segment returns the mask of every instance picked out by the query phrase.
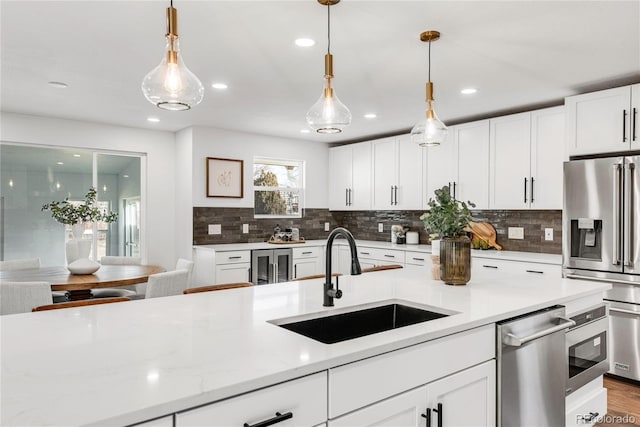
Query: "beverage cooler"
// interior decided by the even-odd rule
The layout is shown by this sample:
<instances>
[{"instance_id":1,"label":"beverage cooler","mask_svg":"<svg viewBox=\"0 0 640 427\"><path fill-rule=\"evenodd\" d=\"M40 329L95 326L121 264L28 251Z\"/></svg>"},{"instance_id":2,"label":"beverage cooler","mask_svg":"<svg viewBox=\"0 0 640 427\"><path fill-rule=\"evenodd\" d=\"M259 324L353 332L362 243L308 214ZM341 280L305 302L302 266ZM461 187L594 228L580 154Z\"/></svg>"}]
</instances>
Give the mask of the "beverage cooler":
<instances>
[{"instance_id":1,"label":"beverage cooler","mask_svg":"<svg viewBox=\"0 0 640 427\"><path fill-rule=\"evenodd\" d=\"M292 251L291 247L286 249L272 249L252 250L251 273L251 281L256 285L260 285L273 283L286 282L292 280L293 272Z\"/></svg>"}]
</instances>

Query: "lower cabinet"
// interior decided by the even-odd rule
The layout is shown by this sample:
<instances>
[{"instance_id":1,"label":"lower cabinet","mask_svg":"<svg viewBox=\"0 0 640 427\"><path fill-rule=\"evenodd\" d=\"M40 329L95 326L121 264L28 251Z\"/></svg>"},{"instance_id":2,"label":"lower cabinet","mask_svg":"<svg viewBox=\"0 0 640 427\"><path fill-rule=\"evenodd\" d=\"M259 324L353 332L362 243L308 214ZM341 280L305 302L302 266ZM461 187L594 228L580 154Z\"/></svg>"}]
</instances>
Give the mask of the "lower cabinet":
<instances>
[{"instance_id":1,"label":"lower cabinet","mask_svg":"<svg viewBox=\"0 0 640 427\"><path fill-rule=\"evenodd\" d=\"M276 423L278 427L295 426L310 426L321 425L326 422L327 402L327 373L325 371L316 374L290 381L208 405L176 414L175 427L226 426L243 426L247 427L272 425Z\"/></svg>"},{"instance_id":2,"label":"lower cabinet","mask_svg":"<svg viewBox=\"0 0 640 427\"><path fill-rule=\"evenodd\" d=\"M315 275L323 273L323 247L307 247L303 248L293 248L292 252L293 256L293 280L302 277Z\"/></svg>"},{"instance_id":3,"label":"lower cabinet","mask_svg":"<svg viewBox=\"0 0 640 427\"><path fill-rule=\"evenodd\" d=\"M477 426L496 426L496 402L495 361L492 360L382 401L329 422L329 427L368 426L395 426L399 427L428 426L464 427Z\"/></svg>"},{"instance_id":4,"label":"lower cabinet","mask_svg":"<svg viewBox=\"0 0 640 427\"><path fill-rule=\"evenodd\" d=\"M472 257L472 277L480 278L483 277L499 278L503 273L524 273L531 276L550 277L561 277L561 265L515 261L501 260L477 257Z\"/></svg>"},{"instance_id":5,"label":"lower cabinet","mask_svg":"<svg viewBox=\"0 0 640 427\"><path fill-rule=\"evenodd\" d=\"M221 252L216 254L215 277L215 284L222 284L242 282L250 282L251 280L250 274L251 264L251 251L237 251Z\"/></svg>"}]
</instances>

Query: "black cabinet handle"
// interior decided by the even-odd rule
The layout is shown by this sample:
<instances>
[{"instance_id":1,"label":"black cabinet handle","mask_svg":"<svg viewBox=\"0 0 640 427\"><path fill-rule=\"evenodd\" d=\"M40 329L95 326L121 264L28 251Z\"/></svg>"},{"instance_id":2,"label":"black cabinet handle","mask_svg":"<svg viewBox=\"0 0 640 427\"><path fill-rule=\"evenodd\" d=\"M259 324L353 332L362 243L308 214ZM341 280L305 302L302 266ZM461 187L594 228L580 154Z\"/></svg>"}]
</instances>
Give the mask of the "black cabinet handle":
<instances>
[{"instance_id":1,"label":"black cabinet handle","mask_svg":"<svg viewBox=\"0 0 640 427\"><path fill-rule=\"evenodd\" d=\"M425 261L425 259L423 258L414 258L416 257L412 258L413 260L418 261Z\"/></svg>"},{"instance_id":2,"label":"black cabinet handle","mask_svg":"<svg viewBox=\"0 0 640 427\"><path fill-rule=\"evenodd\" d=\"M531 270L527 270L525 271L529 273L544 274L544 272L543 271Z\"/></svg>"},{"instance_id":3,"label":"black cabinet handle","mask_svg":"<svg viewBox=\"0 0 640 427\"><path fill-rule=\"evenodd\" d=\"M349 206L353 205L352 204L352 190L350 187L349 192Z\"/></svg>"},{"instance_id":4,"label":"black cabinet handle","mask_svg":"<svg viewBox=\"0 0 640 427\"><path fill-rule=\"evenodd\" d=\"M632 111L633 111L632 126L632 141L636 141L637 137L636 132L637 112L637 109L634 107Z\"/></svg>"},{"instance_id":5,"label":"black cabinet handle","mask_svg":"<svg viewBox=\"0 0 640 427\"><path fill-rule=\"evenodd\" d=\"M588 415L584 415L582 416L582 420L588 423L596 419L599 415L599 413L597 412L589 412L589 414Z\"/></svg>"},{"instance_id":6,"label":"black cabinet handle","mask_svg":"<svg viewBox=\"0 0 640 427\"><path fill-rule=\"evenodd\" d=\"M437 413L437 427L442 427L443 425L443 405L440 403L437 404L437 409L433 409L433 411Z\"/></svg>"},{"instance_id":7,"label":"black cabinet handle","mask_svg":"<svg viewBox=\"0 0 640 427\"><path fill-rule=\"evenodd\" d=\"M392 255L385 254L384 256L388 258L396 258L394 257L396 256Z\"/></svg>"},{"instance_id":8,"label":"black cabinet handle","mask_svg":"<svg viewBox=\"0 0 640 427\"><path fill-rule=\"evenodd\" d=\"M243 257L239 256L232 256L227 258L229 259L228 260L236 259L240 259Z\"/></svg>"},{"instance_id":9,"label":"black cabinet handle","mask_svg":"<svg viewBox=\"0 0 640 427\"><path fill-rule=\"evenodd\" d=\"M526 205L527 201L527 182L528 180L525 176L524 181L524 188L523 186L524 192L524 202Z\"/></svg>"},{"instance_id":10,"label":"black cabinet handle","mask_svg":"<svg viewBox=\"0 0 640 427\"><path fill-rule=\"evenodd\" d=\"M395 201L395 205L398 205L398 187L396 186L394 186L394 193Z\"/></svg>"},{"instance_id":11,"label":"black cabinet handle","mask_svg":"<svg viewBox=\"0 0 640 427\"><path fill-rule=\"evenodd\" d=\"M292 412L288 412L283 414L279 412L276 412L274 417L267 420L263 421L253 424L244 423L242 427L265 427L270 426L275 424L292 418L293 416Z\"/></svg>"},{"instance_id":12,"label":"black cabinet handle","mask_svg":"<svg viewBox=\"0 0 640 427\"><path fill-rule=\"evenodd\" d=\"M453 198L455 201L456 197L456 183L454 180L453 185Z\"/></svg>"},{"instance_id":13,"label":"black cabinet handle","mask_svg":"<svg viewBox=\"0 0 640 427\"><path fill-rule=\"evenodd\" d=\"M297 264L294 264L294 278L297 278Z\"/></svg>"},{"instance_id":14,"label":"black cabinet handle","mask_svg":"<svg viewBox=\"0 0 640 427\"><path fill-rule=\"evenodd\" d=\"M361 255L370 255L370 253L368 252L361 252Z\"/></svg>"},{"instance_id":15,"label":"black cabinet handle","mask_svg":"<svg viewBox=\"0 0 640 427\"><path fill-rule=\"evenodd\" d=\"M534 203L534 179L535 178L531 177L531 203Z\"/></svg>"},{"instance_id":16,"label":"black cabinet handle","mask_svg":"<svg viewBox=\"0 0 640 427\"><path fill-rule=\"evenodd\" d=\"M421 414L421 417L426 418L426 427L431 427L431 408L427 408L425 414Z\"/></svg>"},{"instance_id":17,"label":"black cabinet handle","mask_svg":"<svg viewBox=\"0 0 640 427\"><path fill-rule=\"evenodd\" d=\"M626 130L626 125L627 109L623 110L623 143L627 141Z\"/></svg>"},{"instance_id":18,"label":"black cabinet handle","mask_svg":"<svg viewBox=\"0 0 640 427\"><path fill-rule=\"evenodd\" d=\"M348 190L349 192L348 188L345 188L345 206L348 206L349 204L349 199Z\"/></svg>"},{"instance_id":19,"label":"black cabinet handle","mask_svg":"<svg viewBox=\"0 0 640 427\"><path fill-rule=\"evenodd\" d=\"M482 265L482 267L487 268L498 269L498 267L497 266L489 265Z\"/></svg>"},{"instance_id":20,"label":"black cabinet handle","mask_svg":"<svg viewBox=\"0 0 640 427\"><path fill-rule=\"evenodd\" d=\"M311 254L314 252L310 251L305 251L301 253L304 255L307 254Z\"/></svg>"}]
</instances>

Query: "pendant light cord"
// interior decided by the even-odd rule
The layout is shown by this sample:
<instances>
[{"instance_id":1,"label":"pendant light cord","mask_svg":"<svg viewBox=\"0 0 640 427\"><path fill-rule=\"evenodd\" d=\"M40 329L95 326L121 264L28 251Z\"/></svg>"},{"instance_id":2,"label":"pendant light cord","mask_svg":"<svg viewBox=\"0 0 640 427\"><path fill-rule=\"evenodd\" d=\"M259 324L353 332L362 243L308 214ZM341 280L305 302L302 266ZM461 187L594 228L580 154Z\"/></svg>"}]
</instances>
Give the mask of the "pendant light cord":
<instances>
[{"instance_id":1,"label":"pendant light cord","mask_svg":"<svg viewBox=\"0 0 640 427\"><path fill-rule=\"evenodd\" d=\"M327 53L330 54L330 45L331 41L330 36L330 3L331 2L327 3L327 35L328 39L327 48Z\"/></svg>"},{"instance_id":2,"label":"pendant light cord","mask_svg":"<svg viewBox=\"0 0 640 427\"><path fill-rule=\"evenodd\" d=\"M430 72L431 54L431 40L429 40L428 47L428 79L429 83L431 81L430 76Z\"/></svg>"}]
</instances>

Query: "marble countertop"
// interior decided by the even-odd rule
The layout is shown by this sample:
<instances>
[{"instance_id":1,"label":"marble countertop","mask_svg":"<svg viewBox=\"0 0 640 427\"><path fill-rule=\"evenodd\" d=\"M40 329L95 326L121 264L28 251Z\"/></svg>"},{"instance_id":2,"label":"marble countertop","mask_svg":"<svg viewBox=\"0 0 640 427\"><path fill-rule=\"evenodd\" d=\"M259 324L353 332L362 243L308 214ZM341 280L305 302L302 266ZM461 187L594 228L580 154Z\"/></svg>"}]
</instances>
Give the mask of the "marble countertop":
<instances>
[{"instance_id":1,"label":"marble countertop","mask_svg":"<svg viewBox=\"0 0 640 427\"><path fill-rule=\"evenodd\" d=\"M539 253L514 251L482 250L471 250L472 257L482 258L497 259L511 261L532 262L545 264L562 265L562 256L558 254ZM279 245L270 244L265 242L226 244L200 245L193 246L194 248L222 252L229 251L267 249L312 246L326 246L326 239L321 240L311 240L307 241L303 244ZM367 247L431 253L431 245L427 245L421 244L417 245L397 244L389 242L364 240L356 240L356 245ZM334 244L340 245L347 244L344 239L339 238L334 241Z\"/></svg>"},{"instance_id":2,"label":"marble countertop","mask_svg":"<svg viewBox=\"0 0 640 427\"><path fill-rule=\"evenodd\" d=\"M2 360L0 424L9 426L72 425L126 425L179 411L378 354L433 339L579 298L599 295L610 286L602 283L557 278L553 279L505 274L498 279L474 278L465 286L451 286L425 278L423 274L402 269L344 277L339 281L344 296L331 308L322 307L322 280L286 283L70 309L2 316L0 320ZM267 321L303 314L323 312L387 299L398 299L459 312L448 317L330 345L323 344L274 325Z\"/></svg>"}]
</instances>

